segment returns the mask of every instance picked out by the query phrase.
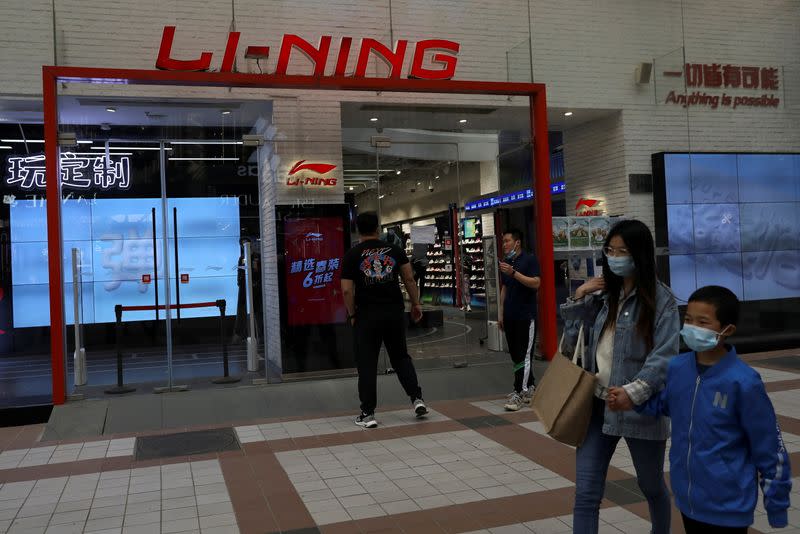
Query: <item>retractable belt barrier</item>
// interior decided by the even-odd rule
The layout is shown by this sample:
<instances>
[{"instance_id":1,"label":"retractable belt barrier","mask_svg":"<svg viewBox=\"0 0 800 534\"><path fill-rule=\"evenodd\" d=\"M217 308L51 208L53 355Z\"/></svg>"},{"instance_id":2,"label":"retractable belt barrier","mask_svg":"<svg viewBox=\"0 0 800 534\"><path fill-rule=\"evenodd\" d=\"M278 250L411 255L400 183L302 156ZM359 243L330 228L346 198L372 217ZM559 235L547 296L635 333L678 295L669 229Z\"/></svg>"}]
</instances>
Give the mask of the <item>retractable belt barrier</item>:
<instances>
[{"instance_id":1,"label":"retractable belt barrier","mask_svg":"<svg viewBox=\"0 0 800 534\"><path fill-rule=\"evenodd\" d=\"M117 376L117 385L107 390L106 393L113 394L121 394L135 391L135 388L124 385L121 340L122 314L126 311L139 311L162 310L168 309L166 305L153 305L129 306L115 305L116 327ZM173 304L169 305L169 309L183 309L217 307L220 315L220 341L222 349L223 358L224 376L213 380L214 383L231 383L238 382L241 378L229 376L229 363L228 348L225 333L224 322L226 302L223 298L212 302L193 303Z\"/></svg>"}]
</instances>

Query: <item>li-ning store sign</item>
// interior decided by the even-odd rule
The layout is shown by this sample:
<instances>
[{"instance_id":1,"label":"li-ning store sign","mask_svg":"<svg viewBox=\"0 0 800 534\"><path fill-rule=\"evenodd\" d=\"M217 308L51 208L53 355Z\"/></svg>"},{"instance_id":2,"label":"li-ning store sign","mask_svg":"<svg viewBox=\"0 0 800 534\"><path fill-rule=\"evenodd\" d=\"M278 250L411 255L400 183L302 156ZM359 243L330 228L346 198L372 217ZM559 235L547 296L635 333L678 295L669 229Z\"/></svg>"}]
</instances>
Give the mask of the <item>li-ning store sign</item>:
<instances>
[{"instance_id":1,"label":"li-ning store sign","mask_svg":"<svg viewBox=\"0 0 800 534\"><path fill-rule=\"evenodd\" d=\"M60 165L61 185L63 189L76 189L80 190L97 189L103 190L120 189L127 189L131 186L130 161L128 156L124 156L63 152L60 158ZM15 186L23 190L46 189L45 157L42 153L28 156L14 156L7 158L7 174L5 178L5 183L10 186Z\"/></svg>"},{"instance_id":2,"label":"li-ning store sign","mask_svg":"<svg viewBox=\"0 0 800 534\"><path fill-rule=\"evenodd\" d=\"M669 71L662 72L665 78L685 78L686 92L672 90L666 97L665 104L678 105L684 108L693 107L707 107L711 109L726 108L730 109L747 108L778 108L781 100L774 92L780 91L780 69L773 67L760 67L713 63L709 64L685 63L683 70ZM699 88L711 90L713 92L707 92ZM748 95L742 92L751 91Z\"/></svg>"},{"instance_id":3,"label":"li-ning store sign","mask_svg":"<svg viewBox=\"0 0 800 534\"><path fill-rule=\"evenodd\" d=\"M408 77L427 80L448 80L454 77L460 43L442 39L421 40L415 44ZM283 36L274 75L286 75L292 53L296 49L302 52L313 64L313 76L324 77L333 40L332 36L322 36L316 46L296 35L288 34ZM377 54L390 68L389 78L400 78L409 44L408 40L398 40L393 50L375 39L363 38L358 45L354 78L366 78L370 55ZM156 64L157 69L176 71L210 71L213 57L213 52L203 51L198 59L186 60L173 59L171 55L176 26L165 26ZM240 38L240 32L229 32L224 54L218 72L225 73L233 72ZM345 77L353 43L353 37L340 37L333 77ZM267 61L270 53L270 46L247 46L244 57ZM427 52L433 52L430 66L424 66Z\"/></svg>"},{"instance_id":4,"label":"li-ning store sign","mask_svg":"<svg viewBox=\"0 0 800 534\"><path fill-rule=\"evenodd\" d=\"M337 185L338 181L336 177L324 176L336 168L335 165L320 163L306 163L305 159L294 164L289 172L286 183L287 186L310 186L333 187Z\"/></svg>"}]
</instances>

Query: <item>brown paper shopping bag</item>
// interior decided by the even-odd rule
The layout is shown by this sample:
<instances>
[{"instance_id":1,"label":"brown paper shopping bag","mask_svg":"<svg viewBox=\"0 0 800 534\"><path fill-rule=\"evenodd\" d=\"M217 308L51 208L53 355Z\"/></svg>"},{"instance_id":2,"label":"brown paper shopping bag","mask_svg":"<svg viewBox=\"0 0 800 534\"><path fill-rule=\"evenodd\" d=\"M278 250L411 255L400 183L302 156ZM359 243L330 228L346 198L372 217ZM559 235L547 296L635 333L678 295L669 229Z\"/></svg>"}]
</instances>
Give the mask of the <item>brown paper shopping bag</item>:
<instances>
[{"instance_id":1,"label":"brown paper shopping bag","mask_svg":"<svg viewBox=\"0 0 800 534\"><path fill-rule=\"evenodd\" d=\"M584 358L583 325L579 331L577 344L572 361L562 354L563 334L557 352L537 386L532 404L532 408L544 426L546 432L554 439L568 445L579 446L585 438L592 411L596 377L576 364L578 357Z\"/></svg>"}]
</instances>

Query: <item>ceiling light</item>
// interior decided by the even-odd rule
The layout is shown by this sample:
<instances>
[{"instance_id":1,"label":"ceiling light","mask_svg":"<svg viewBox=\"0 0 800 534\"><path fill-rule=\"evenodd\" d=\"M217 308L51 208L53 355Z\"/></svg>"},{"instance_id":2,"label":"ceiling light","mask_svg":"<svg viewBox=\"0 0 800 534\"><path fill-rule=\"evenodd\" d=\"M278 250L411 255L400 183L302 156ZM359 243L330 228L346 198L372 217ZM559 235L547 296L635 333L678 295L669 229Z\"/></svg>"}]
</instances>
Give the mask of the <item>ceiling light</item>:
<instances>
[{"instance_id":1,"label":"ceiling light","mask_svg":"<svg viewBox=\"0 0 800 534\"><path fill-rule=\"evenodd\" d=\"M416 185L419 186L421 185L421 182L417 182Z\"/></svg>"},{"instance_id":2,"label":"ceiling light","mask_svg":"<svg viewBox=\"0 0 800 534\"><path fill-rule=\"evenodd\" d=\"M564 116L569 117L573 115L573 112L569 111L564 113Z\"/></svg>"},{"instance_id":3,"label":"ceiling light","mask_svg":"<svg viewBox=\"0 0 800 534\"><path fill-rule=\"evenodd\" d=\"M170 144L175 145L242 145L244 141L237 141L229 140L231 141L221 140L200 140L196 141L171 141Z\"/></svg>"},{"instance_id":4,"label":"ceiling light","mask_svg":"<svg viewBox=\"0 0 800 534\"><path fill-rule=\"evenodd\" d=\"M78 140L77 143L80 144L93 144L93 141L89 140Z\"/></svg>"},{"instance_id":5,"label":"ceiling light","mask_svg":"<svg viewBox=\"0 0 800 534\"><path fill-rule=\"evenodd\" d=\"M0 142L7 143L44 143L44 140L38 139L0 139Z\"/></svg>"},{"instance_id":6,"label":"ceiling light","mask_svg":"<svg viewBox=\"0 0 800 534\"><path fill-rule=\"evenodd\" d=\"M354 187L353 186L349 186L349 190L352 191L354 190Z\"/></svg>"},{"instance_id":7,"label":"ceiling light","mask_svg":"<svg viewBox=\"0 0 800 534\"><path fill-rule=\"evenodd\" d=\"M467 123L467 119L463 119L459 120L459 123L463 124Z\"/></svg>"},{"instance_id":8,"label":"ceiling light","mask_svg":"<svg viewBox=\"0 0 800 534\"><path fill-rule=\"evenodd\" d=\"M379 195L379 197L377 198L382 199L385 197L385 194L381 194L383 195Z\"/></svg>"},{"instance_id":9,"label":"ceiling light","mask_svg":"<svg viewBox=\"0 0 800 534\"><path fill-rule=\"evenodd\" d=\"M117 111L115 107L107 107L106 110L107 112L114 113Z\"/></svg>"},{"instance_id":10,"label":"ceiling light","mask_svg":"<svg viewBox=\"0 0 800 534\"><path fill-rule=\"evenodd\" d=\"M222 110L221 113L223 115L229 115L231 114L231 110Z\"/></svg>"},{"instance_id":11,"label":"ceiling light","mask_svg":"<svg viewBox=\"0 0 800 534\"><path fill-rule=\"evenodd\" d=\"M0 145L0 150L9 150L13 148L10 146Z\"/></svg>"},{"instance_id":12,"label":"ceiling light","mask_svg":"<svg viewBox=\"0 0 800 534\"><path fill-rule=\"evenodd\" d=\"M397 170L396 173L398 175L402 174L401 173L401 170Z\"/></svg>"},{"instance_id":13,"label":"ceiling light","mask_svg":"<svg viewBox=\"0 0 800 534\"><path fill-rule=\"evenodd\" d=\"M436 179L438 180L440 177L439 175L436 175L435 178Z\"/></svg>"},{"instance_id":14,"label":"ceiling light","mask_svg":"<svg viewBox=\"0 0 800 534\"><path fill-rule=\"evenodd\" d=\"M124 150L129 151L157 151L161 149L159 147L135 146L111 146L107 147L110 151ZM103 146L94 146L89 148L92 150L103 151L107 148ZM174 149L166 147L168 148L164 148L165 151L171 151Z\"/></svg>"},{"instance_id":15,"label":"ceiling light","mask_svg":"<svg viewBox=\"0 0 800 534\"><path fill-rule=\"evenodd\" d=\"M239 161L240 158L234 157L170 157L169 160L172 161Z\"/></svg>"},{"instance_id":16,"label":"ceiling light","mask_svg":"<svg viewBox=\"0 0 800 534\"><path fill-rule=\"evenodd\" d=\"M369 119L371 120L369 121L373 122L377 122L379 119L377 117L373 117Z\"/></svg>"}]
</instances>

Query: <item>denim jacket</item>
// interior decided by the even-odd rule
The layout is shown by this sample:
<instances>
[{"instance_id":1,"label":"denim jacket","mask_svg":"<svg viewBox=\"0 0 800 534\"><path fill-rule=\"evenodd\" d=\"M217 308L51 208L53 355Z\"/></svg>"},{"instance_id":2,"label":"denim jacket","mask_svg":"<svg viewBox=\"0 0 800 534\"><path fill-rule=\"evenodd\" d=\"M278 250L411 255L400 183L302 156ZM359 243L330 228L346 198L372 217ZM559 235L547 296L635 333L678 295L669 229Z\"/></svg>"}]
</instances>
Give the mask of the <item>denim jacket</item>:
<instances>
[{"instance_id":1,"label":"denim jacket","mask_svg":"<svg viewBox=\"0 0 800 534\"><path fill-rule=\"evenodd\" d=\"M675 297L665 285L658 283L656 289L656 312L653 349L648 353L645 340L636 333L636 325L640 309L639 300L634 293L621 304L614 332L614 347L612 368L609 385L621 387L638 379L647 383L654 394L663 389L670 359L679 353L679 341L680 321ZM581 322L588 333L589 341L583 360L583 368L596 374L595 352L602 329L608 315L608 298L606 293L599 295L588 295L582 300L567 303L561 306L561 314L565 321L566 346L575 346ZM605 409L603 432L608 435L653 440L666 440L669 436L669 422L667 418L640 414L633 411L615 412Z\"/></svg>"}]
</instances>

